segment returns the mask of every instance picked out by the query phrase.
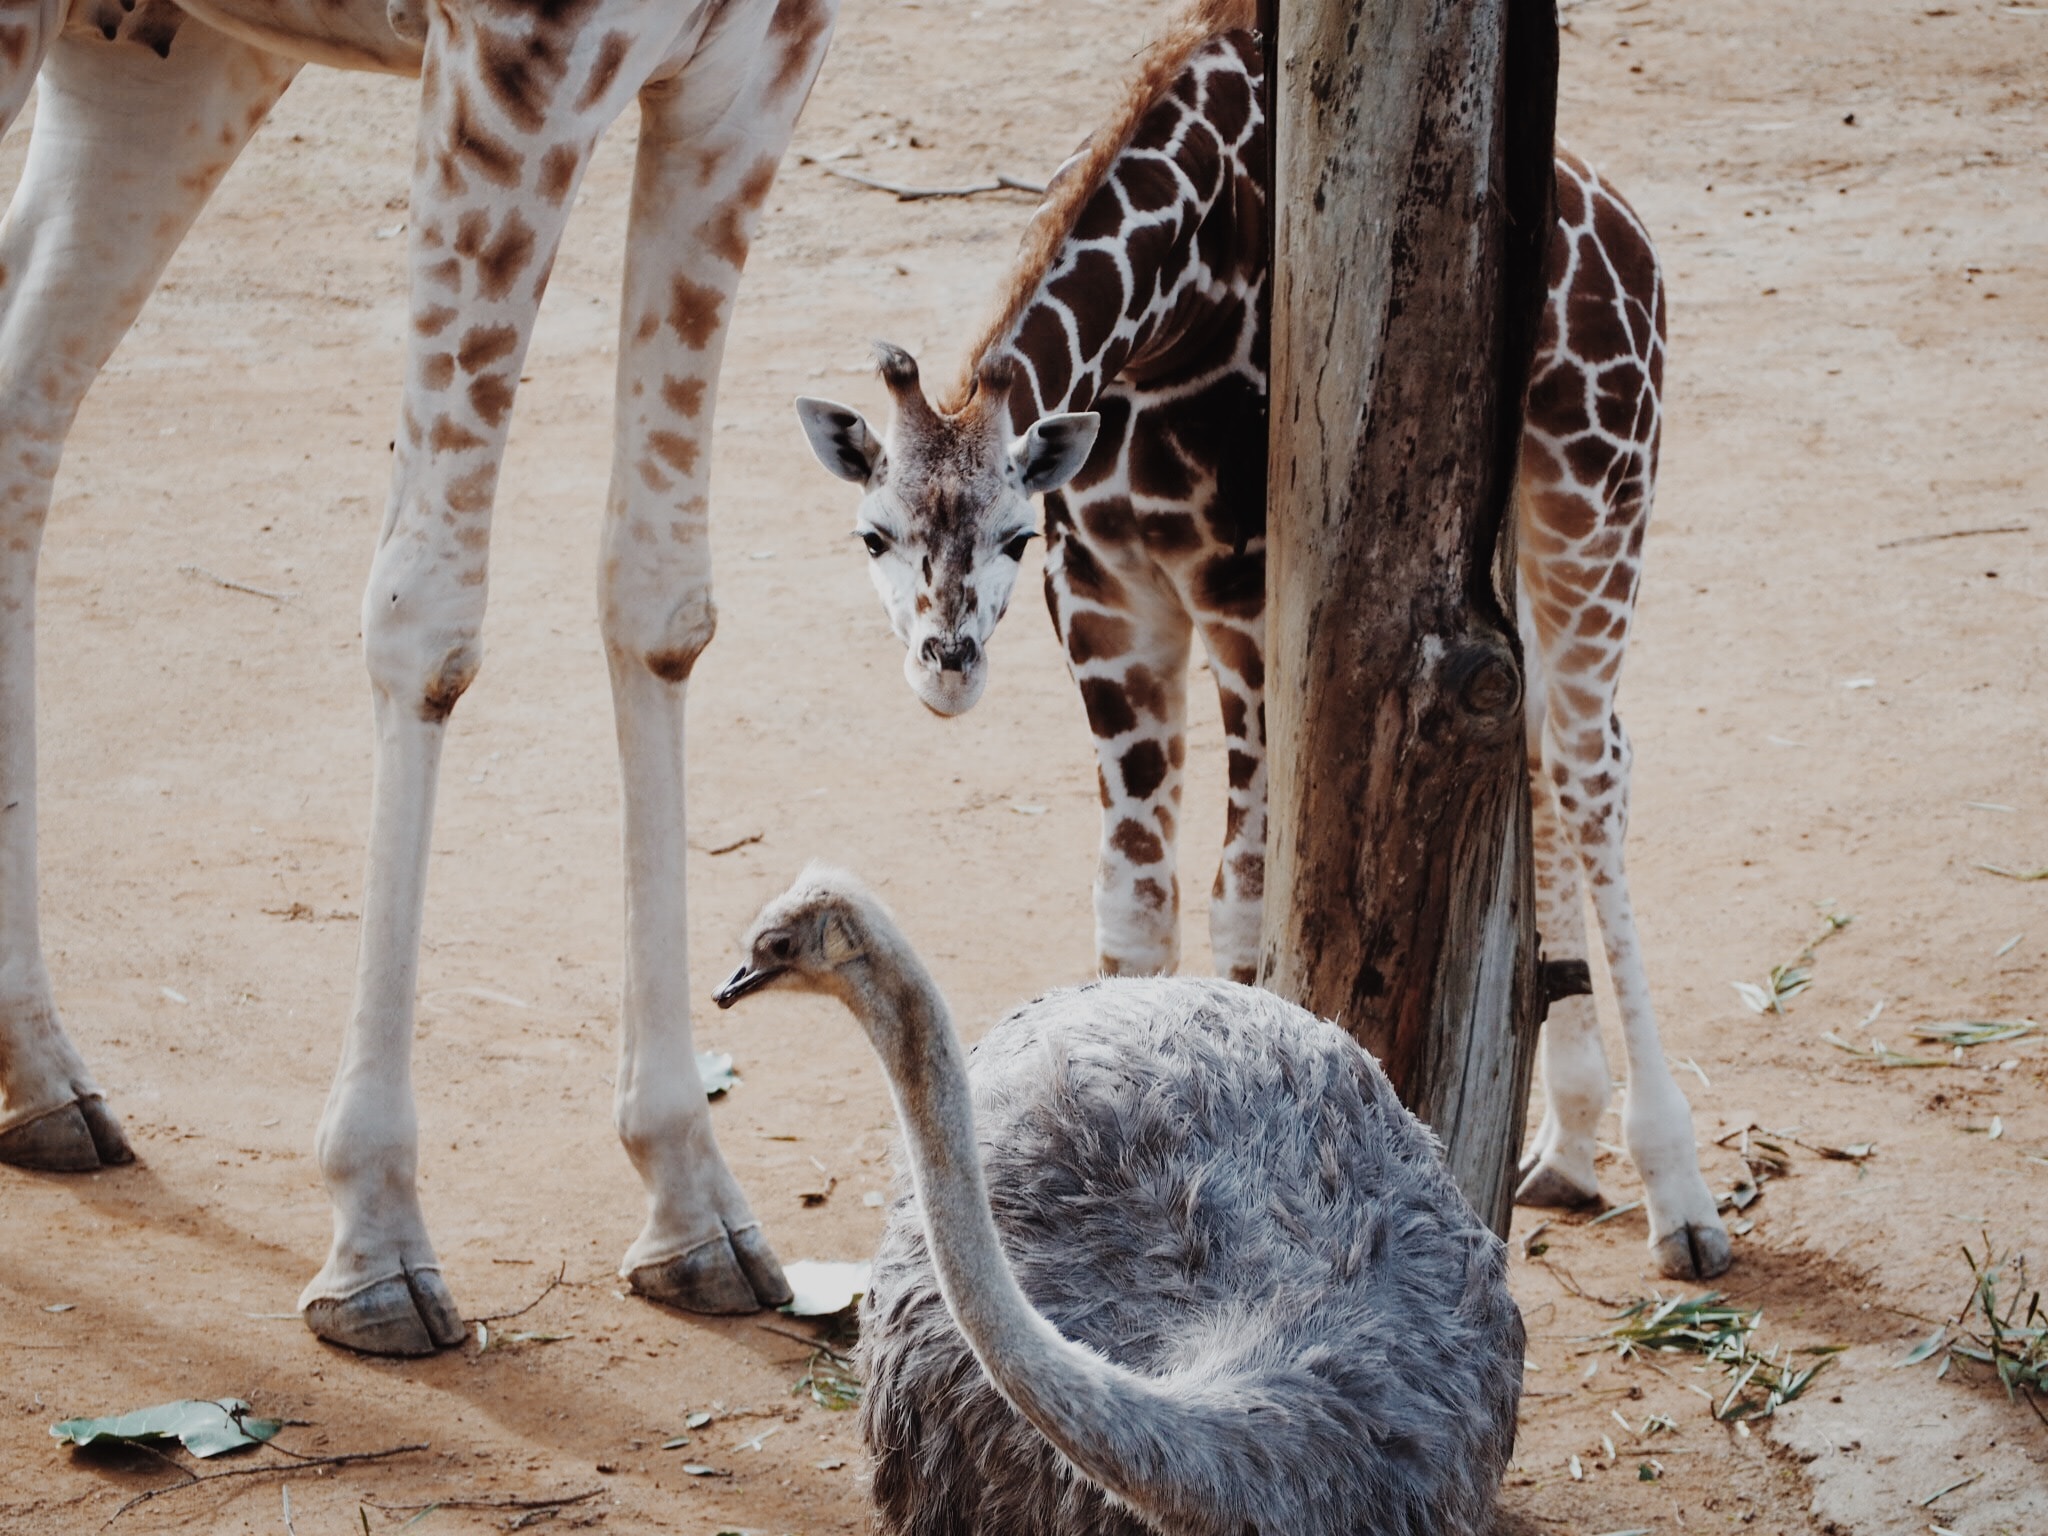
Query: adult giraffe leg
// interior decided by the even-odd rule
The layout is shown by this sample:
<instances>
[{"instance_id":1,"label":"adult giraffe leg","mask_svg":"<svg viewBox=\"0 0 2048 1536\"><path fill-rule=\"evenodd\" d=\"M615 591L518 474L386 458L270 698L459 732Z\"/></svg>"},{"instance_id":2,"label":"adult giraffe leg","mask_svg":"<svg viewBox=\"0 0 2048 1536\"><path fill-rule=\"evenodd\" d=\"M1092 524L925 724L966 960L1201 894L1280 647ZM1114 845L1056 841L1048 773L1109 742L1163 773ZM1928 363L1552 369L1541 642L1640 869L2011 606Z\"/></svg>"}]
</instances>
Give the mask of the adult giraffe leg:
<instances>
[{"instance_id":1,"label":"adult giraffe leg","mask_svg":"<svg viewBox=\"0 0 2048 1536\"><path fill-rule=\"evenodd\" d=\"M749 1312L790 1299L782 1269L718 1148L694 1060L687 947L684 726L686 679L715 627L708 540L709 463L719 370L735 296L758 215L830 37L837 0L784 0L780 7L728 14L683 74L644 89L621 326L615 452L600 571L600 614L613 691L623 782L627 936L615 1121L623 1146L648 1190L648 1221L622 1260L621 1273L639 1294L703 1313Z\"/></svg>"},{"instance_id":2,"label":"adult giraffe leg","mask_svg":"<svg viewBox=\"0 0 2048 1536\"><path fill-rule=\"evenodd\" d=\"M39 940L35 829L34 586L40 543L65 437L88 387L127 330L206 198L293 76L296 66L234 42L188 18L166 37L158 26L143 39L71 31L48 41L37 120L20 184L0 233L0 657L0 1162L71 1172L131 1160L133 1154L101 1091L61 1025Z\"/></svg>"},{"instance_id":3,"label":"adult giraffe leg","mask_svg":"<svg viewBox=\"0 0 2048 1536\"><path fill-rule=\"evenodd\" d=\"M1048 528L1057 534L1047 552L1045 579L1048 602L1095 738L1102 819L1094 897L1098 962L1103 975L1172 973L1179 960L1178 825L1185 753L1186 676L1193 626L1177 594L1143 552L1118 560L1090 545L1070 521L1062 527L1048 498Z\"/></svg>"},{"instance_id":4,"label":"adult giraffe leg","mask_svg":"<svg viewBox=\"0 0 2048 1536\"><path fill-rule=\"evenodd\" d=\"M409 251L412 320L393 485L364 600L363 629L376 735L372 822L354 1003L315 1147L336 1223L328 1258L299 1299L308 1326L323 1338L372 1353L419 1354L457 1342L464 1332L425 1225L416 1190L417 1130L410 1066L418 956L434 801L446 720L480 666L491 510L519 375L548 272L578 180L595 139L678 40L650 0L608 0L563 32L539 10L433 7L424 58Z\"/></svg>"}]
</instances>

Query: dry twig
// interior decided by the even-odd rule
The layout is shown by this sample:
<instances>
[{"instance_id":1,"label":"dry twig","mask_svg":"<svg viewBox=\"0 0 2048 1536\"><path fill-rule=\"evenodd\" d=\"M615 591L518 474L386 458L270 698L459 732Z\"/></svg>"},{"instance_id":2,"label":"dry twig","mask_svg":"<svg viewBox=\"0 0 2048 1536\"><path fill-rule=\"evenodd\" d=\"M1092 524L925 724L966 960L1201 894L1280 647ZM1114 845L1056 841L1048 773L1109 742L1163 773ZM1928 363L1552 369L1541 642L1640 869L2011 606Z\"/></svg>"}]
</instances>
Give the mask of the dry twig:
<instances>
[{"instance_id":1,"label":"dry twig","mask_svg":"<svg viewBox=\"0 0 2048 1536\"><path fill-rule=\"evenodd\" d=\"M1041 197L1045 191L1044 186L1004 174L998 174L990 181L955 187L918 187L889 182L813 161L825 173L867 188L888 193L905 202L932 199L963 198L1003 191L1018 191Z\"/></svg>"},{"instance_id":2,"label":"dry twig","mask_svg":"<svg viewBox=\"0 0 2048 1536\"><path fill-rule=\"evenodd\" d=\"M256 596L280 604L292 601L294 594L274 591L229 579L196 564L184 564L177 567L181 572L210 582L224 589Z\"/></svg>"},{"instance_id":3,"label":"dry twig","mask_svg":"<svg viewBox=\"0 0 2048 1536\"><path fill-rule=\"evenodd\" d=\"M266 1475L288 1476L316 1468L381 1460L430 1449L429 1443L419 1442L375 1451L300 1457L292 1462L245 1467L214 1473L195 1473L175 1462L170 1463L186 1474L186 1481L146 1491L127 1500L103 1524L102 1529L112 1524L130 1509L159 1497L201 1484L230 1479Z\"/></svg>"}]
</instances>

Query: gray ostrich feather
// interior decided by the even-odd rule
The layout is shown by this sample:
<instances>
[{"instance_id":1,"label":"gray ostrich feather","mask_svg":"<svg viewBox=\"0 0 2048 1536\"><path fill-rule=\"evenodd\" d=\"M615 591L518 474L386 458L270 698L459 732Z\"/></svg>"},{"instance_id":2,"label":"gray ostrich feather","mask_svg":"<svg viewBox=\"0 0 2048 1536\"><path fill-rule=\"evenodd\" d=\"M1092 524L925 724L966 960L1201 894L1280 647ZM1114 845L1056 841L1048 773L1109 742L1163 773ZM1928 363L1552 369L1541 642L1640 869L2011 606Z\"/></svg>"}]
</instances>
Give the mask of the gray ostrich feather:
<instances>
[{"instance_id":1,"label":"gray ostrich feather","mask_svg":"<svg viewBox=\"0 0 2048 1536\"><path fill-rule=\"evenodd\" d=\"M872 1455L880 1530L905 1536L1252 1536L1482 1536L1512 1449L1523 1362L1524 1326L1507 1290L1504 1248L1455 1190L1431 1134L1402 1107L1373 1059L1341 1030L1266 992L1216 979L1118 979L1051 993L1012 1011L963 1059L942 1000L884 909L849 877L813 868L756 920L750 961L720 999L784 977L843 998L881 1054L909 1140L862 1314L863 1431Z\"/></svg>"}]
</instances>

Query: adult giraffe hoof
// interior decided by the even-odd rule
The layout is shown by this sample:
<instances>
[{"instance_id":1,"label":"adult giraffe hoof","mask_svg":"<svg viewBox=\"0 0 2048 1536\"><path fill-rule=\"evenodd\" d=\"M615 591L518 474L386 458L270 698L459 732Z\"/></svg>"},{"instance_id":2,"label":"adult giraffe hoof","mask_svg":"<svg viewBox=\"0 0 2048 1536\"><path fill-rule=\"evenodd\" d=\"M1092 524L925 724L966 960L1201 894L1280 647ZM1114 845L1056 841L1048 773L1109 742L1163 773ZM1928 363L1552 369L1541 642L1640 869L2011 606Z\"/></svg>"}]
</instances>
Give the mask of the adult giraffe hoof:
<instances>
[{"instance_id":1,"label":"adult giraffe hoof","mask_svg":"<svg viewBox=\"0 0 2048 1536\"><path fill-rule=\"evenodd\" d=\"M1672 1279L1703 1280L1722 1274L1732 1264L1732 1247L1728 1233L1719 1221L1708 1223L1688 1223L1660 1236L1653 1236L1650 1245L1653 1262L1660 1275Z\"/></svg>"},{"instance_id":2,"label":"adult giraffe hoof","mask_svg":"<svg viewBox=\"0 0 2048 1536\"><path fill-rule=\"evenodd\" d=\"M134 1154L115 1116L97 1095L76 1100L0 1134L0 1162L39 1171L84 1172L134 1161Z\"/></svg>"},{"instance_id":3,"label":"adult giraffe hoof","mask_svg":"<svg viewBox=\"0 0 2048 1536\"><path fill-rule=\"evenodd\" d=\"M1524 1166L1524 1176L1515 1196L1515 1203L1524 1206L1551 1208L1575 1208L1596 1202L1599 1198L1597 1186L1589 1187L1551 1165L1538 1161Z\"/></svg>"},{"instance_id":4,"label":"adult giraffe hoof","mask_svg":"<svg viewBox=\"0 0 2048 1536\"><path fill-rule=\"evenodd\" d=\"M730 1229L677 1257L631 1270L627 1277L630 1289L639 1295L689 1311L718 1315L750 1313L791 1301L793 1295L779 1263L756 1222L735 1229Z\"/></svg>"},{"instance_id":5,"label":"adult giraffe hoof","mask_svg":"<svg viewBox=\"0 0 2048 1536\"><path fill-rule=\"evenodd\" d=\"M467 1332L448 1288L437 1271L422 1269L380 1281L344 1299L319 1298L306 1304L301 1311L308 1328L323 1340L367 1354L423 1356L460 1343Z\"/></svg>"}]
</instances>

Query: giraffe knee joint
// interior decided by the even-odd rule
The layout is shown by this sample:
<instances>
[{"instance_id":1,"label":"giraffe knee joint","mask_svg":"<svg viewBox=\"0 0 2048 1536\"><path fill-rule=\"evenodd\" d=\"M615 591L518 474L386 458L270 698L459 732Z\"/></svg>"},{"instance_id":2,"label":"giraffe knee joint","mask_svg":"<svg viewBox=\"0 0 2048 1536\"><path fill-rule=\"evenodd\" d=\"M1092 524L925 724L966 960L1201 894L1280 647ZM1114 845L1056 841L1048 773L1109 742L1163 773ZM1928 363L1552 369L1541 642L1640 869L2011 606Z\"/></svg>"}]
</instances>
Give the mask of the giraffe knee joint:
<instances>
[{"instance_id":1,"label":"giraffe knee joint","mask_svg":"<svg viewBox=\"0 0 2048 1536\"><path fill-rule=\"evenodd\" d=\"M657 677L672 684L687 681L697 661L714 636L717 624L716 608L707 590L688 595L673 604L660 622L645 626L615 612L609 615L610 644L617 654L635 659Z\"/></svg>"},{"instance_id":2,"label":"giraffe knee joint","mask_svg":"<svg viewBox=\"0 0 2048 1536\"><path fill-rule=\"evenodd\" d=\"M479 672L482 659L479 615L438 613L436 605L374 583L364 617L365 659L374 686L383 694L416 710L420 718L433 724L445 721Z\"/></svg>"}]
</instances>

